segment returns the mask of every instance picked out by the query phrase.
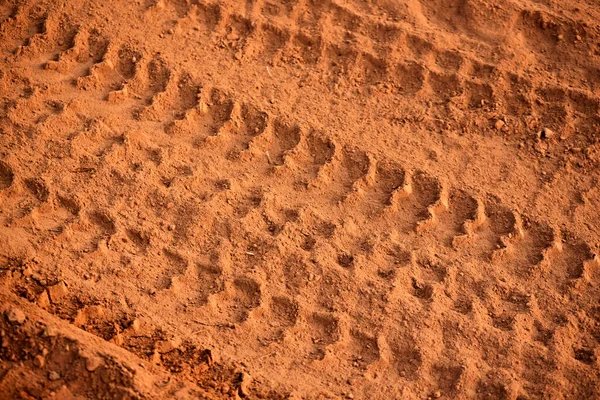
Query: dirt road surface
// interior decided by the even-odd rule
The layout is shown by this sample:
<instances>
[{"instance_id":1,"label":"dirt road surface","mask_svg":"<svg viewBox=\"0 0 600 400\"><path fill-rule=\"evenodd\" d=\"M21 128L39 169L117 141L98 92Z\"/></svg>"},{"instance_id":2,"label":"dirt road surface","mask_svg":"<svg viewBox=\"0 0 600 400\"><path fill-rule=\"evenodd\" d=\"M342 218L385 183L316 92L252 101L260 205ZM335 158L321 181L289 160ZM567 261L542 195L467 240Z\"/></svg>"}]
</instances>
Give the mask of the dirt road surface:
<instances>
[{"instance_id":1,"label":"dirt road surface","mask_svg":"<svg viewBox=\"0 0 600 400\"><path fill-rule=\"evenodd\" d=\"M600 399L600 28L600 7L596 1L518 0L153 0L119 1L2 0L0 10L0 399L164 398L363 399Z\"/></svg>"}]
</instances>

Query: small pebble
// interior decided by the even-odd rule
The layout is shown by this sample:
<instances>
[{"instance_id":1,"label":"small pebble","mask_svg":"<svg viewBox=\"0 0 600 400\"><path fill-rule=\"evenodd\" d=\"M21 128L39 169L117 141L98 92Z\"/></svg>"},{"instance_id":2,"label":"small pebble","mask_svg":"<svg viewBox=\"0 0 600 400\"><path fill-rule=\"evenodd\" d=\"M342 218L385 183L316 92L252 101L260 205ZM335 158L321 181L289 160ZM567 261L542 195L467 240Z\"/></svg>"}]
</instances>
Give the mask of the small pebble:
<instances>
[{"instance_id":1,"label":"small pebble","mask_svg":"<svg viewBox=\"0 0 600 400\"><path fill-rule=\"evenodd\" d=\"M539 135L542 139L550 139L555 136L555 132L550 129L546 127L544 128L543 128Z\"/></svg>"},{"instance_id":2,"label":"small pebble","mask_svg":"<svg viewBox=\"0 0 600 400\"><path fill-rule=\"evenodd\" d=\"M99 357L93 356L86 359L86 370L90 372L92 372L99 368L102 364L102 359Z\"/></svg>"},{"instance_id":3,"label":"small pebble","mask_svg":"<svg viewBox=\"0 0 600 400\"><path fill-rule=\"evenodd\" d=\"M49 380L54 381L59 380L60 378L60 374L55 371L51 371L48 376Z\"/></svg>"},{"instance_id":4,"label":"small pebble","mask_svg":"<svg viewBox=\"0 0 600 400\"><path fill-rule=\"evenodd\" d=\"M38 355L34 358L33 362L36 367L41 368L45 365L45 360L43 356L39 355Z\"/></svg>"},{"instance_id":5,"label":"small pebble","mask_svg":"<svg viewBox=\"0 0 600 400\"><path fill-rule=\"evenodd\" d=\"M137 319L135 319L131 324L130 326L135 333L136 331L136 333L140 331L141 325L140 321Z\"/></svg>"}]
</instances>

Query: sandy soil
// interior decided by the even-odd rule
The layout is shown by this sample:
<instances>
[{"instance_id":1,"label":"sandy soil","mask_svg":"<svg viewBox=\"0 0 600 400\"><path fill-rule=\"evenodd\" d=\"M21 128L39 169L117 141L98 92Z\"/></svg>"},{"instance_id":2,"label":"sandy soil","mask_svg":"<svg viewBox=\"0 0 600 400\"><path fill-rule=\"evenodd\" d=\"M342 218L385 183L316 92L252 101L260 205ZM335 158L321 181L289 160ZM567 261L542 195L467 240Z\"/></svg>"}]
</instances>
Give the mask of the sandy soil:
<instances>
[{"instance_id":1,"label":"sandy soil","mask_svg":"<svg viewBox=\"0 0 600 400\"><path fill-rule=\"evenodd\" d=\"M600 8L596 1L488 0L250 0L26 1L0 0L0 313L0 399L101 398L595 399L600 398L600 188Z\"/></svg>"}]
</instances>

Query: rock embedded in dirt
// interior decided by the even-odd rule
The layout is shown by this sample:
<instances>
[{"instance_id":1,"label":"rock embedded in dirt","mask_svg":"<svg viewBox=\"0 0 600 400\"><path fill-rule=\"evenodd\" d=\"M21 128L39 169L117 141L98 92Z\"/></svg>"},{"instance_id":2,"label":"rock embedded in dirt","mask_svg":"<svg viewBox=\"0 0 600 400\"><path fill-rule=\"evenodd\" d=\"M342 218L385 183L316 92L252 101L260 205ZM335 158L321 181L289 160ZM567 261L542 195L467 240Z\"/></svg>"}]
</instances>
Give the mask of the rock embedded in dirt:
<instances>
[{"instance_id":1,"label":"rock embedded in dirt","mask_svg":"<svg viewBox=\"0 0 600 400\"><path fill-rule=\"evenodd\" d=\"M495 122L494 126L496 130L500 130L504 127L505 123L503 120L499 119Z\"/></svg>"},{"instance_id":2,"label":"rock embedded in dirt","mask_svg":"<svg viewBox=\"0 0 600 400\"><path fill-rule=\"evenodd\" d=\"M52 381L55 381L60 379L60 374L58 372L54 371L50 371L48 375L48 379Z\"/></svg>"},{"instance_id":3,"label":"rock embedded in dirt","mask_svg":"<svg viewBox=\"0 0 600 400\"><path fill-rule=\"evenodd\" d=\"M61 282L57 284L48 288L48 292L50 299L52 303L57 303L68 294L68 289L64 282Z\"/></svg>"},{"instance_id":4,"label":"rock embedded in dirt","mask_svg":"<svg viewBox=\"0 0 600 400\"><path fill-rule=\"evenodd\" d=\"M86 370L89 372L93 372L99 368L101 366L103 362L101 358L96 356L91 356L86 359Z\"/></svg>"},{"instance_id":5,"label":"rock embedded in dirt","mask_svg":"<svg viewBox=\"0 0 600 400\"><path fill-rule=\"evenodd\" d=\"M553 138L556 134L554 131L549 128L545 127L538 133L538 137L542 139L549 139Z\"/></svg>"},{"instance_id":6,"label":"rock embedded in dirt","mask_svg":"<svg viewBox=\"0 0 600 400\"><path fill-rule=\"evenodd\" d=\"M37 300L36 301L37 305L42 308L44 309L48 309L49 308L51 304L49 296L46 290L39 295Z\"/></svg>"},{"instance_id":7,"label":"rock embedded in dirt","mask_svg":"<svg viewBox=\"0 0 600 400\"><path fill-rule=\"evenodd\" d=\"M171 339L161 341L156 344L156 348L159 353L162 354L168 353L172 351L178 349L181 344L181 343L180 339L176 338L176 337Z\"/></svg>"},{"instance_id":8,"label":"rock embedded in dirt","mask_svg":"<svg viewBox=\"0 0 600 400\"><path fill-rule=\"evenodd\" d=\"M12 308L6 312L6 317L9 322L13 324L17 324L20 325L24 323L26 319L26 317L23 311L17 308Z\"/></svg>"},{"instance_id":9,"label":"rock embedded in dirt","mask_svg":"<svg viewBox=\"0 0 600 400\"><path fill-rule=\"evenodd\" d=\"M42 355L38 355L34 357L33 362L36 367L41 368L45 365L45 360L43 356Z\"/></svg>"},{"instance_id":10,"label":"rock embedded in dirt","mask_svg":"<svg viewBox=\"0 0 600 400\"><path fill-rule=\"evenodd\" d=\"M46 337L56 337L58 334L57 330L55 327L47 326L49 327L45 327L40 334L41 336Z\"/></svg>"}]
</instances>

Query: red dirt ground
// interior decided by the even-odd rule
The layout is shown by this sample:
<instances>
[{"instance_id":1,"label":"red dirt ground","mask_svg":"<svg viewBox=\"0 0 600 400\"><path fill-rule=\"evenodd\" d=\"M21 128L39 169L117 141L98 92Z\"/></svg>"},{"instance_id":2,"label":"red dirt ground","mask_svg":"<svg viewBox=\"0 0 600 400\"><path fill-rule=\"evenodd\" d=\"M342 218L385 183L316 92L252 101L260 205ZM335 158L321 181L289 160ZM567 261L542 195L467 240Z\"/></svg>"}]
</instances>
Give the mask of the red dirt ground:
<instances>
[{"instance_id":1,"label":"red dirt ground","mask_svg":"<svg viewBox=\"0 0 600 400\"><path fill-rule=\"evenodd\" d=\"M600 399L600 188L600 8L595 1L507 0L493 3L486 0L169 0L107 1L7 0L0 2L0 399L136 398L573 399Z\"/></svg>"}]
</instances>

